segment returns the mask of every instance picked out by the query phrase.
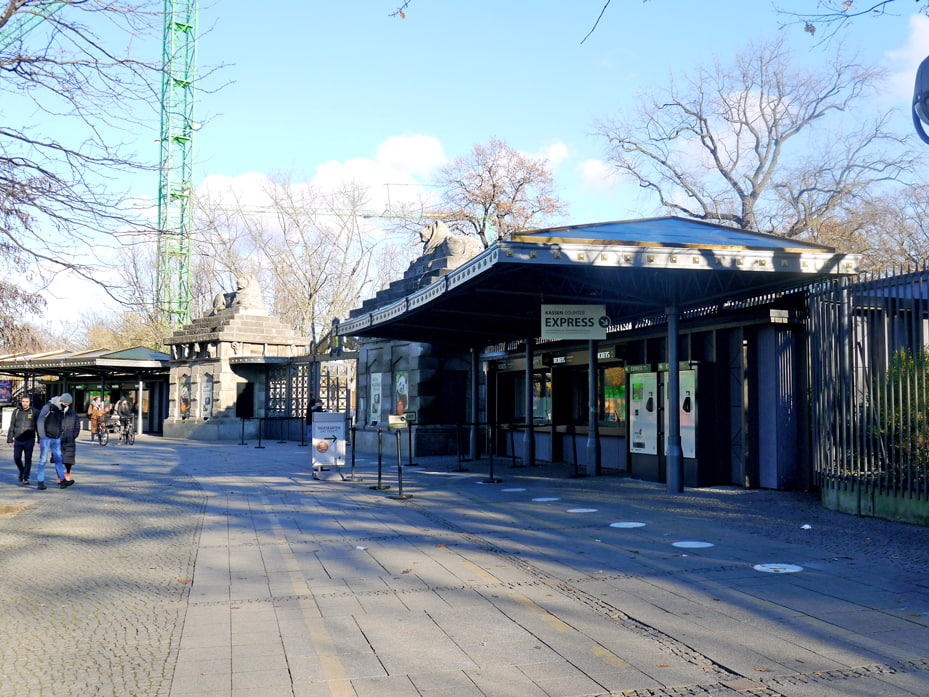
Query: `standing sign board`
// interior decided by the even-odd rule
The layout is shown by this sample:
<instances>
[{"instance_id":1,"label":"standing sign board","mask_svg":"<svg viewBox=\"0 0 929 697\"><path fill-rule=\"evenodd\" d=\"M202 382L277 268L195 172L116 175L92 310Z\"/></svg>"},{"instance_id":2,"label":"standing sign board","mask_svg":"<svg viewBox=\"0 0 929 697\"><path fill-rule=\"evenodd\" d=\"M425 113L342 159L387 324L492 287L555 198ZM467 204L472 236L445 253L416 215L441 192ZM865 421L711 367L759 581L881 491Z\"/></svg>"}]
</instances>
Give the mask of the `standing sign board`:
<instances>
[{"instance_id":1,"label":"standing sign board","mask_svg":"<svg viewBox=\"0 0 929 697\"><path fill-rule=\"evenodd\" d=\"M331 466L335 467L343 465L345 460L346 428L345 414L336 412L315 412L313 416L312 429L312 457L314 469L322 468Z\"/></svg>"}]
</instances>

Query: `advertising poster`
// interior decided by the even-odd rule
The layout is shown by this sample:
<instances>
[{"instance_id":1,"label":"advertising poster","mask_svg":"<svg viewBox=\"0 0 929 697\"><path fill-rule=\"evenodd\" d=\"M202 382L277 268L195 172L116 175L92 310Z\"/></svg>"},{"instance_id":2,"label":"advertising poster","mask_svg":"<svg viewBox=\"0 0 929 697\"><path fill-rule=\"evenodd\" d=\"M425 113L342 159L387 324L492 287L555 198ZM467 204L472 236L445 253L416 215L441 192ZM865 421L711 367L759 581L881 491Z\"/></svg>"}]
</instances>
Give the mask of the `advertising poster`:
<instances>
[{"instance_id":1,"label":"advertising poster","mask_svg":"<svg viewBox=\"0 0 929 697\"><path fill-rule=\"evenodd\" d=\"M190 418L191 388L191 375L183 375L179 385L179 407L181 419L185 419Z\"/></svg>"},{"instance_id":2,"label":"advertising poster","mask_svg":"<svg viewBox=\"0 0 929 697\"><path fill-rule=\"evenodd\" d=\"M212 374L206 375L203 391L202 408L202 418L207 419L211 418L212 415L214 379Z\"/></svg>"},{"instance_id":3,"label":"advertising poster","mask_svg":"<svg viewBox=\"0 0 929 697\"><path fill-rule=\"evenodd\" d=\"M630 390L630 452L656 455L658 451L658 406L657 373L632 373L629 378Z\"/></svg>"},{"instance_id":4,"label":"advertising poster","mask_svg":"<svg viewBox=\"0 0 929 697\"><path fill-rule=\"evenodd\" d=\"M626 421L626 375L623 367L616 366L603 369L601 381L603 388L603 413L601 418L610 422L621 423Z\"/></svg>"},{"instance_id":5,"label":"advertising poster","mask_svg":"<svg viewBox=\"0 0 929 697\"><path fill-rule=\"evenodd\" d=\"M408 375L407 371L397 371L395 375L396 402L394 414L401 415L405 413L409 404L408 385Z\"/></svg>"},{"instance_id":6,"label":"advertising poster","mask_svg":"<svg viewBox=\"0 0 929 697\"><path fill-rule=\"evenodd\" d=\"M680 374L680 403L679 407L682 451L685 458L696 458L696 431L695 427L696 423L695 381L695 370L682 370ZM664 417L665 443L665 453L667 451L669 431L668 420L668 413L666 409ZM668 386L666 380L664 389L665 397L665 404L669 403L668 396Z\"/></svg>"},{"instance_id":7,"label":"advertising poster","mask_svg":"<svg viewBox=\"0 0 929 697\"><path fill-rule=\"evenodd\" d=\"M12 380L0 380L0 403L9 403L12 399L13 384Z\"/></svg>"},{"instance_id":8,"label":"advertising poster","mask_svg":"<svg viewBox=\"0 0 929 697\"><path fill-rule=\"evenodd\" d=\"M337 412L314 412L312 427L312 456L314 469L344 464L345 454L345 415Z\"/></svg>"},{"instance_id":9,"label":"advertising poster","mask_svg":"<svg viewBox=\"0 0 929 697\"><path fill-rule=\"evenodd\" d=\"M378 423L382 420L381 416L382 386L382 374L373 372L370 376L370 402L369 423Z\"/></svg>"}]
</instances>

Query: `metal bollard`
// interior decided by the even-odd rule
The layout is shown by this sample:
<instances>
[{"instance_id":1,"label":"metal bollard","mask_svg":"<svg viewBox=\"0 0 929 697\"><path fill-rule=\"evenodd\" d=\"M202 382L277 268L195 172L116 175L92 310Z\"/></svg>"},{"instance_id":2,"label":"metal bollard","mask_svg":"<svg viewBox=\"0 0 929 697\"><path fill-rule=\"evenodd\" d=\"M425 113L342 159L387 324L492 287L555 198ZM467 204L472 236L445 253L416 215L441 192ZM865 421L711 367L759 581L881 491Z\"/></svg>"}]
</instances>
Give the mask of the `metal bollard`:
<instances>
[{"instance_id":1,"label":"metal bollard","mask_svg":"<svg viewBox=\"0 0 929 697\"><path fill-rule=\"evenodd\" d=\"M493 453L496 445L494 423L489 424L491 443L488 454L489 454L489 474L488 479L484 480L484 483L499 483L503 480L494 477L494 458Z\"/></svg>"},{"instance_id":2,"label":"metal bollard","mask_svg":"<svg viewBox=\"0 0 929 697\"><path fill-rule=\"evenodd\" d=\"M412 498L412 494L403 494L403 479L402 472L403 468L402 461L402 457L400 448L401 444L401 435L399 429L396 432L397 457L398 475L398 493L395 495L391 495L391 498L401 500Z\"/></svg>"},{"instance_id":3,"label":"metal bollard","mask_svg":"<svg viewBox=\"0 0 929 697\"><path fill-rule=\"evenodd\" d=\"M356 427L352 425L350 429L351 437L351 464L350 475L347 477L342 478L348 481L363 481L363 478L357 477L355 474L355 454L356 432Z\"/></svg>"},{"instance_id":4,"label":"metal bollard","mask_svg":"<svg viewBox=\"0 0 929 697\"><path fill-rule=\"evenodd\" d=\"M389 489L391 486L382 484L382 466L383 444L383 435L382 430L379 426L377 430L378 445L377 449L378 459L378 472L377 483L378 484L368 487L375 490L382 490Z\"/></svg>"},{"instance_id":5,"label":"metal bollard","mask_svg":"<svg viewBox=\"0 0 929 697\"><path fill-rule=\"evenodd\" d=\"M456 447L458 466L455 471L460 472L470 471L466 468L462 467L463 458L462 457L462 439L461 434L462 428L462 424L456 422Z\"/></svg>"},{"instance_id":6,"label":"metal bollard","mask_svg":"<svg viewBox=\"0 0 929 697\"><path fill-rule=\"evenodd\" d=\"M419 466L413 462L413 424L408 424L407 428L408 434L408 466Z\"/></svg>"},{"instance_id":7,"label":"metal bollard","mask_svg":"<svg viewBox=\"0 0 929 697\"><path fill-rule=\"evenodd\" d=\"M515 444L515 430L516 432L515 424L510 424L509 437L511 456L511 468L525 467L524 461L517 465L517 460Z\"/></svg>"},{"instance_id":8,"label":"metal bollard","mask_svg":"<svg viewBox=\"0 0 929 697\"><path fill-rule=\"evenodd\" d=\"M246 420L243 416L241 419L241 439L239 445L248 445L245 441L245 422Z\"/></svg>"},{"instance_id":9,"label":"metal bollard","mask_svg":"<svg viewBox=\"0 0 929 697\"><path fill-rule=\"evenodd\" d=\"M262 445L262 434L263 418L259 417L258 419L259 423L258 430L258 445L254 446L257 448L262 448L266 447Z\"/></svg>"}]
</instances>

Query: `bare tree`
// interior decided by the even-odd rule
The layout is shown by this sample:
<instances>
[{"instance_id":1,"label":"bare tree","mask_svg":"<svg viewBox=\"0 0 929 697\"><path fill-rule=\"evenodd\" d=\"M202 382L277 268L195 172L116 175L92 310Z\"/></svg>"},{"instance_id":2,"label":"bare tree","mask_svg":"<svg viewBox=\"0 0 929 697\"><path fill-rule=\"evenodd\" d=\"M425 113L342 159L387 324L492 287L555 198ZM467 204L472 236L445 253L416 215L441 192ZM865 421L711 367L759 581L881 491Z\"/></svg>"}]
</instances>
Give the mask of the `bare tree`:
<instances>
[{"instance_id":1,"label":"bare tree","mask_svg":"<svg viewBox=\"0 0 929 697\"><path fill-rule=\"evenodd\" d=\"M24 260L31 258L40 266L42 279L47 282L57 273L67 269L93 281L95 258L102 251L119 247L121 234L135 233L146 227L128 196L129 178L141 171L154 170L156 152L147 133L155 133L158 112L160 69L156 59L159 55L145 39L159 37L160 9L156 0L0 0L0 238ZM137 138L152 150L141 157L133 152L132 143ZM135 54L139 49L148 53L141 57Z\"/></svg>"},{"instance_id":2,"label":"bare tree","mask_svg":"<svg viewBox=\"0 0 929 697\"><path fill-rule=\"evenodd\" d=\"M485 248L495 239L507 239L515 232L540 225L552 218L567 213L567 204L556 196L552 175L545 160L532 158L514 150L501 140L494 138L486 145L475 145L468 156L458 158L440 171L438 183L442 191L440 206L447 214L449 228L478 237Z\"/></svg>"},{"instance_id":3,"label":"bare tree","mask_svg":"<svg viewBox=\"0 0 929 697\"><path fill-rule=\"evenodd\" d=\"M913 168L916 159L907 148L907 139L887 131L887 115L850 127L855 106L863 105L881 72L876 68L856 63L837 52L830 66L815 73L791 65L791 56L781 40L744 50L731 68L719 64L699 70L681 86L672 82L665 93L648 97L631 118L599 123L599 132L609 143L609 158L617 169L657 196L662 208L688 217L800 238L853 202L879 194L882 186L895 184Z\"/></svg>"},{"instance_id":4,"label":"bare tree","mask_svg":"<svg viewBox=\"0 0 929 697\"><path fill-rule=\"evenodd\" d=\"M879 17L889 13L898 7L895 0L874 0L856 3L850 0L819 0L815 5L815 11L809 12L801 12L778 9L779 13L791 24L802 24L804 30L814 36L820 27L825 27L828 31L826 38L834 36L836 32L852 20L865 17ZM916 0L915 8L920 14L929 15L929 0ZM914 5L910 4L911 10Z\"/></svg>"},{"instance_id":5,"label":"bare tree","mask_svg":"<svg viewBox=\"0 0 929 697\"><path fill-rule=\"evenodd\" d=\"M210 274L215 281L245 273L253 273L259 278L270 311L318 344L329 331L333 319L344 316L389 279L397 277L406 261L403 251L382 231L365 218L364 213L368 208L368 191L360 184L348 184L338 191L322 192L309 185L294 184L288 176L269 181L263 193L268 204L257 208L238 201L199 200L198 207L204 212L197 246L201 256L215 264Z\"/></svg>"}]
</instances>

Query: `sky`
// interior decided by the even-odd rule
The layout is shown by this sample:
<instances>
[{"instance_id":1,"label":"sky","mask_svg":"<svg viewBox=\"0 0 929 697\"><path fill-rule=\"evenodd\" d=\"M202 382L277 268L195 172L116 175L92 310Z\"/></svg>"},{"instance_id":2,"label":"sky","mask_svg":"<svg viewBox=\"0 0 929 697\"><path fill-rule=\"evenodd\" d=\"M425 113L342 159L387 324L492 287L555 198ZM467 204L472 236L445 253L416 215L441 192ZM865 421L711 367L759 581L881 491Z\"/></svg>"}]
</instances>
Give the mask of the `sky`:
<instances>
[{"instance_id":1,"label":"sky","mask_svg":"<svg viewBox=\"0 0 929 697\"><path fill-rule=\"evenodd\" d=\"M265 176L286 171L295 180L326 186L351 178L371 185L373 207L387 208L398 196L414 194L442 165L495 137L526 154L547 159L560 195L570 205L566 223L585 223L656 215L655 201L644 199L629 183L614 179L606 162L606 143L596 132L596 122L630 113L643 90L660 90L670 79L718 59L726 63L749 44L786 34L799 65L818 65L842 43L861 52L863 61L886 65L892 74L875 107L900 107L899 131L912 131L909 110L916 67L929 53L929 18L909 15L913 2L892 3L900 14L856 20L827 42L784 23L789 19L763 0L705 0L699 3L676 0L613 0L586 41L605 0L470 0L466 2L411 0L402 19L392 15L402 0L340 1L278 0L256 13L254 0L201 0L198 62L203 79L196 103L195 186L216 196L232 187L247 199ZM49 317L73 316L83 294L78 284L51 289ZM815 9L816 0L782 1L777 7L796 10ZM148 189L137 192L141 198L157 199L157 176L153 175Z\"/></svg>"}]
</instances>

